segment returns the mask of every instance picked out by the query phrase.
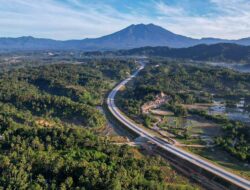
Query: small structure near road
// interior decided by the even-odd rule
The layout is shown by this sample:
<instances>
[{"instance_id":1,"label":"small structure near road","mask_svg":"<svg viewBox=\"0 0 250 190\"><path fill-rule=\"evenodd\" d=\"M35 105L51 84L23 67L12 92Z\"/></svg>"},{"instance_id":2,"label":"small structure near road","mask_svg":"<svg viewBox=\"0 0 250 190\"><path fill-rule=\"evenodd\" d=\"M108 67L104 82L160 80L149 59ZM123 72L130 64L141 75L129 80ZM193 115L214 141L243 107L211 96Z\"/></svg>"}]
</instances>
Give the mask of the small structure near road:
<instances>
[{"instance_id":1,"label":"small structure near road","mask_svg":"<svg viewBox=\"0 0 250 190\"><path fill-rule=\"evenodd\" d=\"M143 114L148 114L151 109L155 109L159 107L168 101L169 101L170 97L166 95L162 92L156 96L155 100L148 102L143 105L142 105L141 109Z\"/></svg>"}]
</instances>

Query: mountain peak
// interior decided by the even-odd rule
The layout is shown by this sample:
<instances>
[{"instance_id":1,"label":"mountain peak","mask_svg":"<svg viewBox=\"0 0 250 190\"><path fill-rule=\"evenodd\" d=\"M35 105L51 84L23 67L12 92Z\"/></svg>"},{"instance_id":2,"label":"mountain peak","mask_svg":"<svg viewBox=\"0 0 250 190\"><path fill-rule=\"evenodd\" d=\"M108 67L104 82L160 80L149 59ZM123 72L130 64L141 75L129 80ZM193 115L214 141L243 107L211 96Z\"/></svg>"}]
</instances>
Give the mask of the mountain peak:
<instances>
[{"instance_id":1,"label":"mountain peak","mask_svg":"<svg viewBox=\"0 0 250 190\"><path fill-rule=\"evenodd\" d=\"M160 26L156 25L152 23L147 24L141 23L139 24L133 24L127 27L128 28L155 28L162 29L167 30L165 29Z\"/></svg>"},{"instance_id":2,"label":"mountain peak","mask_svg":"<svg viewBox=\"0 0 250 190\"><path fill-rule=\"evenodd\" d=\"M147 24L141 23L137 24L133 24L129 26L154 26L161 27L159 26L158 26L152 23Z\"/></svg>"},{"instance_id":3,"label":"mountain peak","mask_svg":"<svg viewBox=\"0 0 250 190\"><path fill-rule=\"evenodd\" d=\"M183 36L175 34L163 28L152 23L146 24L140 23L142 24L133 24L119 31L104 37L98 39L101 39L101 45L106 44L104 43L109 43L109 45L118 46L118 43L120 48L133 48L147 46L163 46L180 47L178 46L184 47L192 43L194 39ZM118 47L113 47L116 48Z\"/></svg>"}]
</instances>

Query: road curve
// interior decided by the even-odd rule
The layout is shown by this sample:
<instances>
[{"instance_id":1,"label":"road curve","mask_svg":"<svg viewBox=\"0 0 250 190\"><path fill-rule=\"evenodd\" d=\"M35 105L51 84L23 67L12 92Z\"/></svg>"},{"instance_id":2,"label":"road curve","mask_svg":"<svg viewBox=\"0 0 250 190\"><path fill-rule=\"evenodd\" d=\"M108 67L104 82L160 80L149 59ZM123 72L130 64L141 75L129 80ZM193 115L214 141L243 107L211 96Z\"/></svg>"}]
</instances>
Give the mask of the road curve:
<instances>
[{"instance_id":1,"label":"road curve","mask_svg":"<svg viewBox=\"0 0 250 190\"><path fill-rule=\"evenodd\" d=\"M185 151L172 145L161 139L153 135L149 132L143 129L133 122L125 117L123 113L119 110L115 104L114 98L115 98L117 92L127 83L131 80L138 75L138 74L145 66L144 62L140 61L141 66L129 77L121 82L112 90L108 96L107 101L108 108L112 115L127 127L132 130L139 135L146 138L158 146L177 156L194 164L205 170L210 172L232 183L241 188L248 190L250 190L250 181L247 180L229 172L195 155Z\"/></svg>"}]
</instances>

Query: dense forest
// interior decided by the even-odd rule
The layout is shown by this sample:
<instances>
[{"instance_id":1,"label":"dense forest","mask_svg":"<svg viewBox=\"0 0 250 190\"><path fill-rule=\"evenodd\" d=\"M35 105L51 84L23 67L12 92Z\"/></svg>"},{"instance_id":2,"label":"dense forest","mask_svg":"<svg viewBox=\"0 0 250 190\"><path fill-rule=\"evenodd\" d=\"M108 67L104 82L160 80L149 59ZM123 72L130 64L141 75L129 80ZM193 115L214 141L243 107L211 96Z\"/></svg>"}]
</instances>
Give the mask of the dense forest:
<instances>
[{"instance_id":1,"label":"dense forest","mask_svg":"<svg viewBox=\"0 0 250 190\"><path fill-rule=\"evenodd\" d=\"M1 119L1 126L5 127L4 134L4 139L0 142L1 154L0 158L1 162L0 171L1 175L0 180L0 186L5 189L102 189L153 189L195 189L190 186L186 185L188 182L179 177L172 170L164 161L159 158L146 158L137 154L133 149L126 146L116 146L84 129L56 124L50 127L32 126L30 127L18 124L10 120L5 119Z\"/></svg>"},{"instance_id":2,"label":"dense forest","mask_svg":"<svg viewBox=\"0 0 250 190\"><path fill-rule=\"evenodd\" d=\"M145 103L153 100L156 96L162 92L171 97L171 99L165 106L167 109L174 112L176 116L184 116L188 114L195 114L220 124L224 131L224 135L216 139L217 144L232 154L240 159L250 161L250 127L240 122L234 122L220 117L222 116L211 116L205 112L189 110L181 105L199 103L211 103L213 98L224 98L228 103L233 102L243 96L249 103L250 95L250 74L246 73L241 73L228 69L212 67L207 65L181 64L177 62L169 61L160 61L152 60L150 66L149 64L131 84L123 91L119 95L117 101L118 106L127 114L134 119L147 125L150 121L149 117L142 113L141 106ZM245 107L246 110L248 108L249 104Z\"/></svg>"},{"instance_id":3,"label":"dense forest","mask_svg":"<svg viewBox=\"0 0 250 190\"><path fill-rule=\"evenodd\" d=\"M98 189L112 189L116 190L123 189L183 189L187 190L194 189L187 180L177 174L165 161L158 157L148 157L141 154L138 149L129 147L125 145L121 146L112 144L107 137L102 136L98 131L106 126L106 119L95 106L102 104L105 95L116 83L134 70L136 66L133 61L124 61L116 59L90 60L80 64L55 64L43 66L27 67L12 69L7 72L1 72L0 78L0 189L87 189L91 190Z\"/></svg>"},{"instance_id":4,"label":"dense forest","mask_svg":"<svg viewBox=\"0 0 250 190\"><path fill-rule=\"evenodd\" d=\"M115 66L113 62L104 62L104 66L97 62L90 63L86 65L53 65L20 69L13 71L3 73L0 79L0 88L1 92L0 99L1 103L9 104L15 106L17 109L31 112L34 115L38 117L47 117L58 118L62 120L81 123L85 126L92 127L103 127L105 123L105 119L94 106L99 105L102 103L105 93L112 87L112 83L127 75L133 67L133 64L118 64L121 66Z\"/></svg>"}]
</instances>

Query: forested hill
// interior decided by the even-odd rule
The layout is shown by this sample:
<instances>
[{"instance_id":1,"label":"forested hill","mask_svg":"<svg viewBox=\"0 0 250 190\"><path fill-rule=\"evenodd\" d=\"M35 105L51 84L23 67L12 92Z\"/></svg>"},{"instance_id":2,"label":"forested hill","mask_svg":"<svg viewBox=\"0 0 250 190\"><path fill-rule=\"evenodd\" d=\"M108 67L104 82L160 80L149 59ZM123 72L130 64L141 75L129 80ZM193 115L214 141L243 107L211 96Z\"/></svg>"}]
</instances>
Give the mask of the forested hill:
<instances>
[{"instance_id":1,"label":"forested hill","mask_svg":"<svg viewBox=\"0 0 250 190\"><path fill-rule=\"evenodd\" d=\"M222 44L206 45L199 45L187 48L182 48L176 49L178 48L160 47L147 47L139 48L128 50L122 50L118 52L118 54L125 55L135 55L156 56L160 56L172 58L189 59L203 61L214 61L237 62L250 62L250 46L242 46L234 44L230 44L220 43Z\"/></svg>"}]
</instances>

